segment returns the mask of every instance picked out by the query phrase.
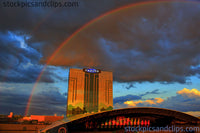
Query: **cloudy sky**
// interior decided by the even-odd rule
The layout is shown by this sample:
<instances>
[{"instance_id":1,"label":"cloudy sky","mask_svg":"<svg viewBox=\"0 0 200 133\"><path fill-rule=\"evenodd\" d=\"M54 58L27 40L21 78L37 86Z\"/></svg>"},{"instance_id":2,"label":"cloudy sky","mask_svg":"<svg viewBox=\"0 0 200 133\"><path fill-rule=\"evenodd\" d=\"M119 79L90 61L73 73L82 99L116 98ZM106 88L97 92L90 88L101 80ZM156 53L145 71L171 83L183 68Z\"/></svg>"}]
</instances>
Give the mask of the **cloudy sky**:
<instances>
[{"instance_id":1,"label":"cloudy sky","mask_svg":"<svg viewBox=\"0 0 200 133\"><path fill-rule=\"evenodd\" d=\"M0 2L0 106L0 114L8 114L12 111L16 114L24 115L29 100L30 99L28 114L51 115L56 114L60 115L65 114L67 97L68 77L69 68L81 68L90 67L113 72L113 96L114 108L141 107L158 107L171 109L189 113L196 116L200 116L200 46L200 1L194 0L170 1L132 0L92 0L80 0L76 1L64 0L60 2L77 2L78 5L71 7L53 8L47 7L5 7L5 2L12 2L8 0L4 0ZM31 91L33 94L30 101Z\"/></svg>"}]
</instances>

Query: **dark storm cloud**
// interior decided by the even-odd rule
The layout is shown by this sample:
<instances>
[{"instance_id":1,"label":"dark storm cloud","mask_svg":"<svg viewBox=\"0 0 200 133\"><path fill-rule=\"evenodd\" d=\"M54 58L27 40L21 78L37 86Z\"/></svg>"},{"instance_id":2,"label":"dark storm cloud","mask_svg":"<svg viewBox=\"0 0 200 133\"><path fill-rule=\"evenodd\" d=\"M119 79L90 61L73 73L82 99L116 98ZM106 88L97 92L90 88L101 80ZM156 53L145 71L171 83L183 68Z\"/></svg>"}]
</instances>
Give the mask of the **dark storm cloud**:
<instances>
[{"instance_id":1,"label":"dark storm cloud","mask_svg":"<svg viewBox=\"0 0 200 133\"><path fill-rule=\"evenodd\" d=\"M117 7L133 2L138 0L130 0L120 1L110 0L109 2L106 0L99 1L97 0L91 0L87 1L79 1L79 7L67 8L0 8L0 18L2 18L0 24L0 31L21 31L32 36L31 42L44 42L46 47L42 51L45 59L47 59L58 46L62 42L74 32L84 24L102 14L103 13L116 8Z\"/></svg>"},{"instance_id":2,"label":"dark storm cloud","mask_svg":"<svg viewBox=\"0 0 200 133\"><path fill-rule=\"evenodd\" d=\"M29 114L42 114L42 112L45 112L45 114L50 115L54 115L52 114L56 113L60 115L67 113L66 112L66 107L67 99L64 94L62 94L60 93L58 88L49 88L47 92L46 90L42 92L41 92L34 96L32 101L31 102L30 110Z\"/></svg>"},{"instance_id":3,"label":"dark storm cloud","mask_svg":"<svg viewBox=\"0 0 200 133\"><path fill-rule=\"evenodd\" d=\"M128 86L124 87L129 90L130 88L134 88L136 87L132 84L128 84Z\"/></svg>"},{"instance_id":4,"label":"dark storm cloud","mask_svg":"<svg viewBox=\"0 0 200 133\"><path fill-rule=\"evenodd\" d=\"M127 101L136 100L140 100L142 97L135 95L125 95L127 96L122 96L113 98L113 102L114 104L119 103L119 104L124 102Z\"/></svg>"},{"instance_id":5,"label":"dark storm cloud","mask_svg":"<svg viewBox=\"0 0 200 133\"><path fill-rule=\"evenodd\" d=\"M144 94L139 95L141 96L141 97L146 95L153 94L160 94L164 92L159 92L159 89L155 89L155 90L149 92L149 91L144 93Z\"/></svg>"},{"instance_id":6,"label":"dark storm cloud","mask_svg":"<svg viewBox=\"0 0 200 133\"><path fill-rule=\"evenodd\" d=\"M24 40L23 36L20 36L19 33L14 33L10 32L4 33L0 32L0 81L5 82L27 83L35 82L38 76L41 72L44 66L39 64L40 59L42 55L35 49L34 48L27 45L25 40ZM40 81L43 82L48 82L50 83L55 81L55 79L61 80L63 79L53 72L54 68L50 66L44 70L44 71Z\"/></svg>"},{"instance_id":7,"label":"dark storm cloud","mask_svg":"<svg viewBox=\"0 0 200 133\"><path fill-rule=\"evenodd\" d=\"M133 82L131 81L142 82L146 81L153 82L158 81L164 83L175 82L186 83L187 77L200 73L196 67L200 64L200 32L198 28L200 21L200 9L198 4L188 3L160 2L162 3L153 4L131 8L107 16L99 20L91 25L86 29L78 34L67 43L55 57L51 64L56 65L87 67L96 67L105 70L113 71L115 81L124 82Z\"/></svg>"},{"instance_id":8,"label":"dark storm cloud","mask_svg":"<svg viewBox=\"0 0 200 133\"><path fill-rule=\"evenodd\" d=\"M29 113L29 114L48 115L54 115L52 114L57 113L60 115L65 114L66 99L65 95L60 93L58 88L47 87L49 88L40 88L41 90L35 94L33 95L30 106ZM7 89L5 89L1 92L0 107L2 108L0 112L2 114L7 114L14 111L15 114L19 114L24 115L27 104L30 94L21 89L19 85L18 86L18 92ZM23 84L20 86L23 87ZM26 91L28 89L27 87Z\"/></svg>"},{"instance_id":9,"label":"dark storm cloud","mask_svg":"<svg viewBox=\"0 0 200 133\"><path fill-rule=\"evenodd\" d=\"M28 99L28 95L24 95L23 93L21 94L16 94L18 95L14 94L5 92L2 93L1 91L1 96L0 103L1 111L0 113L3 114L9 114L7 113L15 111L16 114L25 115L22 113L26 110L25 109Z\"/></svg>"},{"instance_id":10,"label":"dark storm cloud","mask_svg":"<svg viewBox=\"0 0 200 133\"><path fill-rule=\"evenodd\" d=\"M152 82L159 81L164 83L173 82L185 83L187 78L192 75L199 74L199 70L196 66L200 64L199 38L200 34L198 27L200 20L199 16L200 10L198 4L186 3L164 2L157 4L152 4L144 6L138 6L106 16L93 24L77 35L57 54L51 64L56 65L84 67L94 67L106 70L113 71L115 81L124 82L130 82L135 81L139 82L148 81ZM18 31L23 35L32 36L27 40L27 44L38 51L43 56L40 62L45 63L58 46L75 31L89 21L106 12L121 6L136 2L142 2L137 0L133 1L129 0L123 1L103 1L80 1L80 6L76 8L59 8L55 9L47 8L0 8L0 17L3 18L0 22L0 30L5 34L8 30L14 32ZM10 66L18 62L12 55L7 55L6 58L12 58L13 62ZM52 82L52 79L45 78L44 81ZM7 67L3 62L1 67ZM37 45L42 43L42 47ZM22 53L25 51L19 51ZM34 56L32 57L39 58Z\"/></svg>"},{"instance_id":11,"label":"dark storm cloud","mask_svg":"<svg viewBox=\"0 0 200 133\"><path fill-rule=\"evenodd\" d=\"M200 109L199 103L200 101L200 97L197 98L185 97L181 95L177 94L176 96L169 97L169 98L159 105L158 106L160 107L167 108L171 109L185 112L190 111L199 111Z\"/></svg>"},{"instance_id":12,"label":"dark storm cloud","mask_svg":"<svg viewBox=\"0 0 200 133\"><path fill-rule=\"evenodd\" d=\"M0 65L1 69L1 73L0 77L1 81L5 80L9 82L34 82L38 76L42 69L42 65L38 65L38 60L41 60L41 57L43 57L41 62L45 61L60 44L62 42L74 32L84 24L100 15L101 14L116 8L136 1L129 0L121 1L117 1L112 0L108 2L106 0L100 1L79 1L79 7L75 8L58 8L54 9L50 8L3 8L5 7L0 8L0 19L1 17L0 25L1 39L0 37L1 56L1 60ZM12 33L18 34L19 36L23 36L26 43L30 49L29 50L20 48L18 42L9 39L7 35L9 31ZM53 82L52 75L55 77L60 78L60 77L54 74L46 69L40 81L49 82ZM29 62L30 60L32 65L25 69L22 64Z\"/></svg>"},{"instance_id":13,"label":"dark storm cloud","mask_svg":"<svg viewBox=\"0 0 200 133\"><path fill-rule=\"evenodd\" d=\"M199 97L197 98L186 97L178 94L175 96L173 96L168 98L163 102L159 104L153 105L148 105L140 104L136 105L139 107L139 106L143 107L141 106L157 107L166 108L175 110L184 112L191 111L198 111L200 110L200 106L199 105L200 99Z\"/></svg>"}]
</instances>

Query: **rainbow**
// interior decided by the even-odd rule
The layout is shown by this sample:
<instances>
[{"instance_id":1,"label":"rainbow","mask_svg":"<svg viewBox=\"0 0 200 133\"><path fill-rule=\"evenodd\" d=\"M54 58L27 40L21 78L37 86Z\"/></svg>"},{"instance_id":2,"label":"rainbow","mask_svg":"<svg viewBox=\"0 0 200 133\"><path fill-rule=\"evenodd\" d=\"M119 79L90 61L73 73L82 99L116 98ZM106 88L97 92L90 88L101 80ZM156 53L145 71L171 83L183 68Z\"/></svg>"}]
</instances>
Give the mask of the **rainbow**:
<instances>
[{"instance_id":1,"label":"rainbow","mask_svg":"<svg viewBox=\"0 0 200 133\"><path fill-rule=\"evenodd\" d=\"M82 26L82 27L77 30L64 41L59 45L59 46L53 53L47 61L44 67L38 77L33 87L29 98L28 101L25 111L25 115L28 115L30 106L31 106L31 102L35 89L36 88L38 83L41 78L43 73L46 68L54 58L59 51L71 40L82 31L91 25L100 20L108 16L113 14L114 13L121 12L119 11L123 10L139 6L150 5L148 4L163 3L173 2L190 3L200 3L196 1L179 0L174 1L168 0L154 0L152 1L148 1L136 3L131 4L123 6L119 8L112 10L101 15L93 19L87 23ZM35 32L35 29L39 29L38 28L37 26L34 30ZM42 21L46 20L46 18L43 20ZM41 25L41 23L38 24Z\"/></svg>"}]
</instances>

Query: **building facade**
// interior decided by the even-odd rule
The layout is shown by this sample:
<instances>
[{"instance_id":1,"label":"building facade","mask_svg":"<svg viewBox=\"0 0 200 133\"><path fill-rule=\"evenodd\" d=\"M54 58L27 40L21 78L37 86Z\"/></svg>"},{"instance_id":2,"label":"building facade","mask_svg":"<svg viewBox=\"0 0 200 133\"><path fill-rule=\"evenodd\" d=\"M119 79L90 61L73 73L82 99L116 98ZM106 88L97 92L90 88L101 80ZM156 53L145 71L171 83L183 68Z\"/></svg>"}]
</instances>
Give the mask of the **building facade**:
<instances>
[{"instance_id":1,"label":"building facade","mask_svg":"<svg viewBox=\"0 0 200 133\"><path fill-rule=\"evenodd\" d=\"M113 106L113 77L112 72L103 71L96 69L77 69L71 68L69 74L68 91L67 112L67 116L71 116L73 115L87 113L98 112L108 110L112 110Z\"/></svg>"}]
</instances>

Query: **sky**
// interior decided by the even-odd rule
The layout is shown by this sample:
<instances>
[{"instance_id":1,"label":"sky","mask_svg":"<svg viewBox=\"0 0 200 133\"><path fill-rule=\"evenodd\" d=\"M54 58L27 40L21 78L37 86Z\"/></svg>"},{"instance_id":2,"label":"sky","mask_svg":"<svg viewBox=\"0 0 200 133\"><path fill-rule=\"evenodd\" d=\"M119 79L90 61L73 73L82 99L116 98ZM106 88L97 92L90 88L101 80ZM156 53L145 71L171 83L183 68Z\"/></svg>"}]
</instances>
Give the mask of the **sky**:
<instances>
[{"instance_id":1,"label":"sky","mask_svg":"<svg viewBox=\"0 0 200 133\"><path fill-rule=\"evenodd\" d=\"M157 0L153 1L149 0L108 0L84 0L77 0L78 6L74 7L53 8L47 7L4 7L4 2L8 1L4 0L0 2L0 106L0 114L9 114L10 111L16 114L25 115L26 110L28 104L28 115L66 115L67 92L68 86L68 76L70 68L94 68L113 72L113 105L114 109L135 107L157 107L170 109L188 113L195 116L200 116L200 32L199 28L200 18L200 1L196 0L167 0ZM75 2L71 0L62 0L62 2Z\"/></svg>"}]
</instances>

